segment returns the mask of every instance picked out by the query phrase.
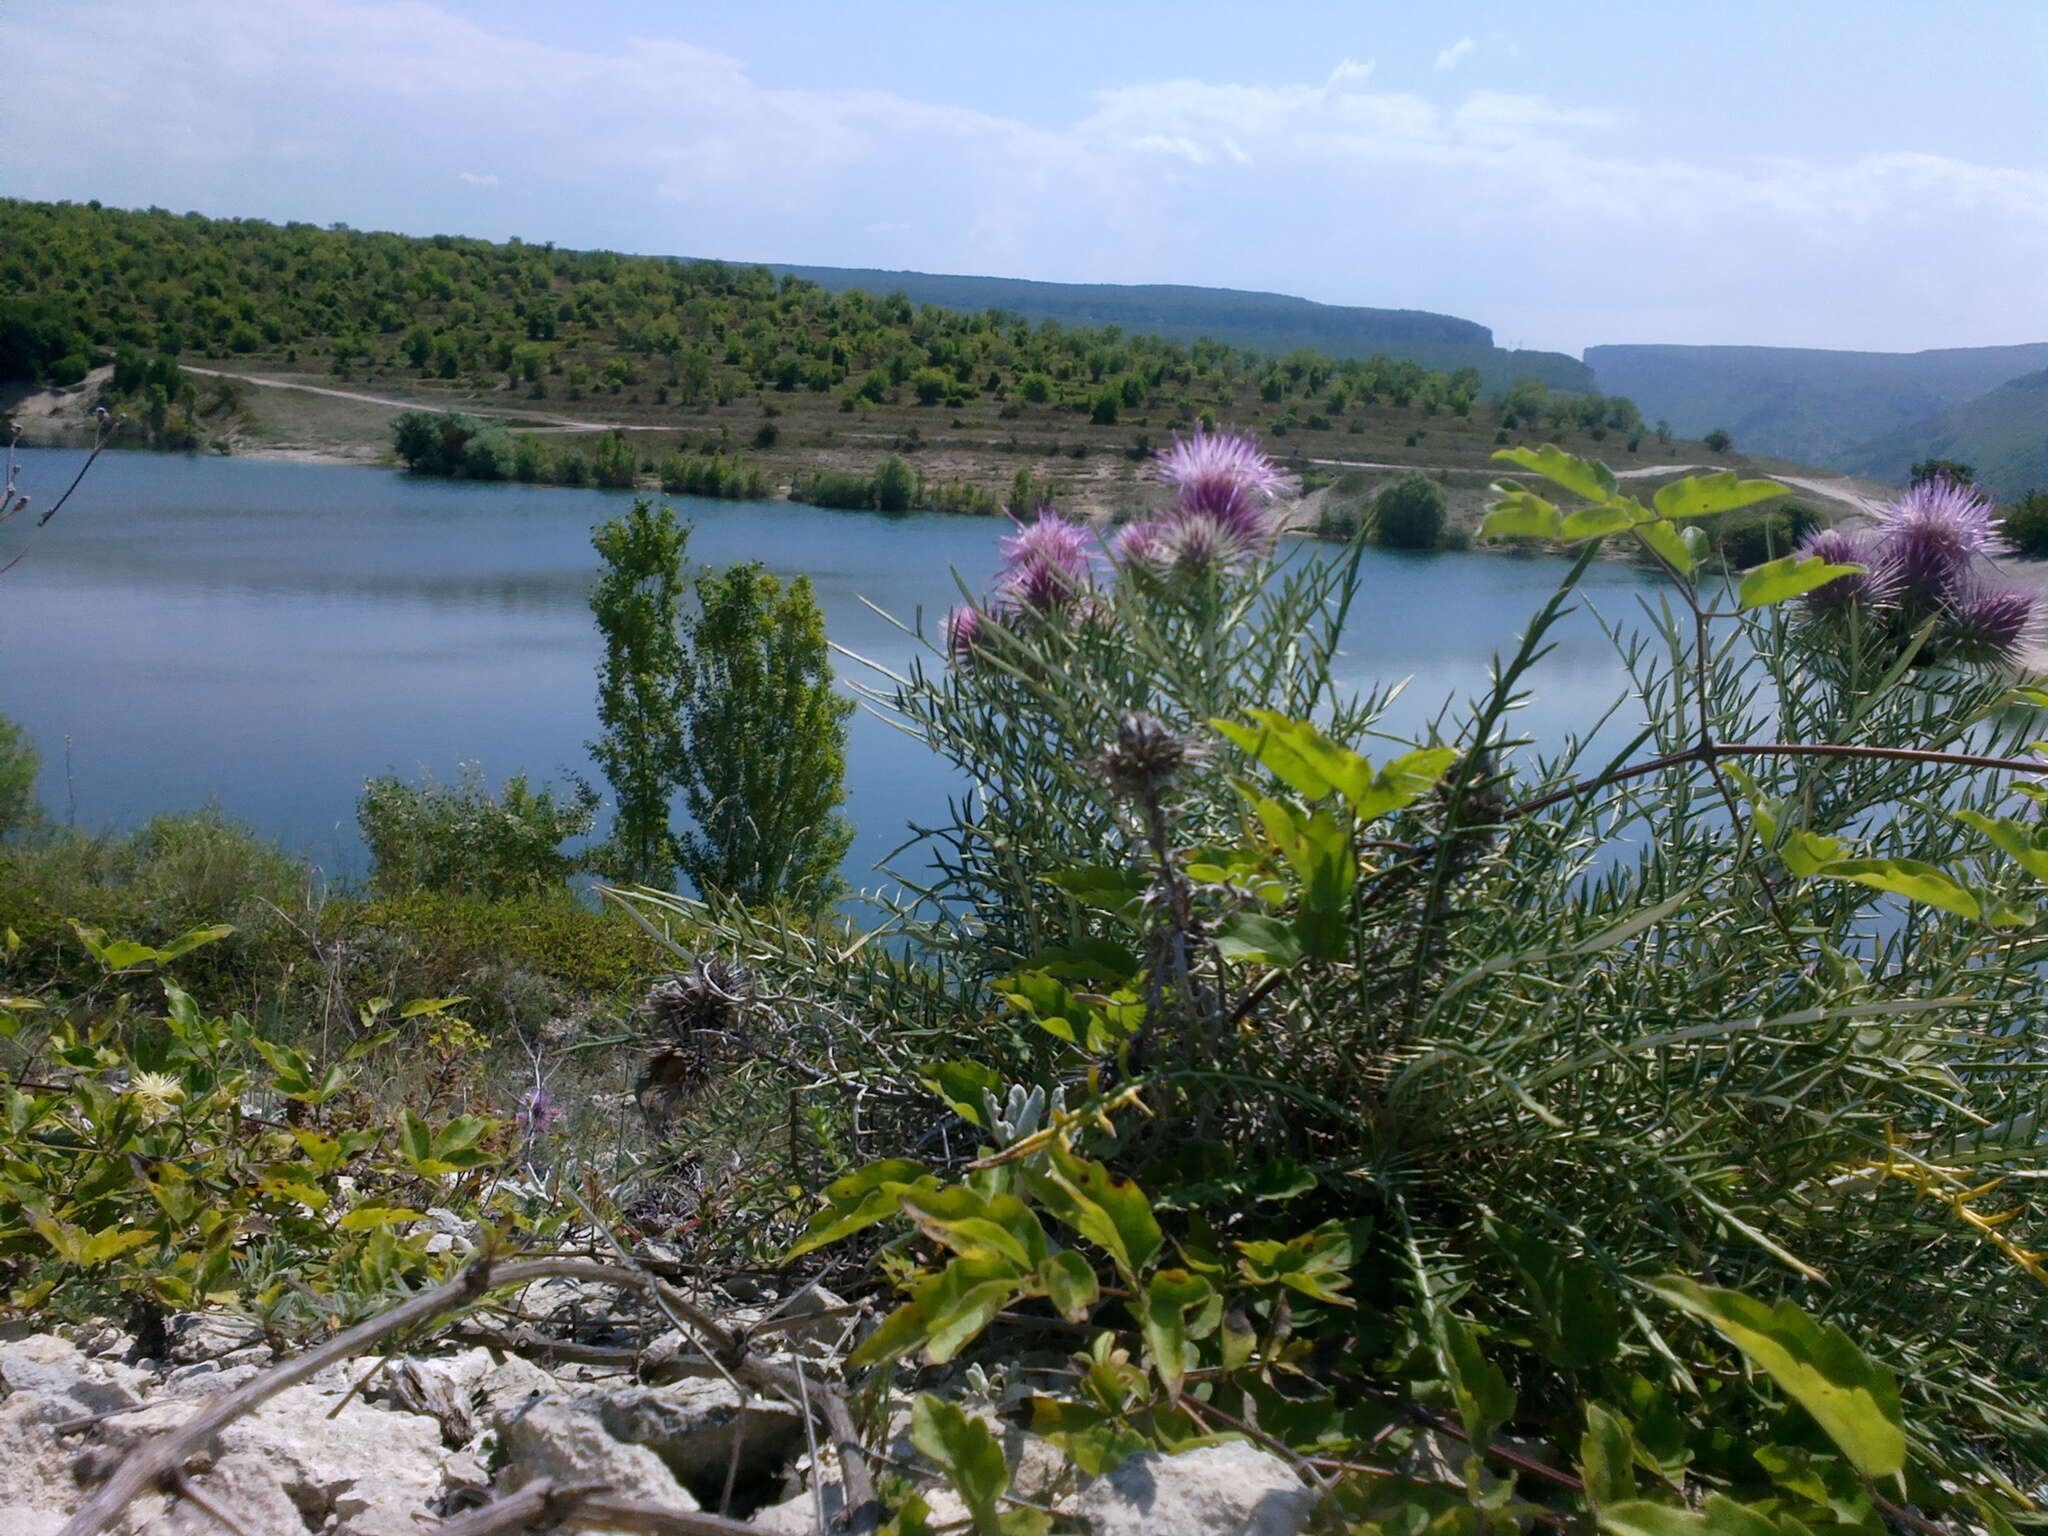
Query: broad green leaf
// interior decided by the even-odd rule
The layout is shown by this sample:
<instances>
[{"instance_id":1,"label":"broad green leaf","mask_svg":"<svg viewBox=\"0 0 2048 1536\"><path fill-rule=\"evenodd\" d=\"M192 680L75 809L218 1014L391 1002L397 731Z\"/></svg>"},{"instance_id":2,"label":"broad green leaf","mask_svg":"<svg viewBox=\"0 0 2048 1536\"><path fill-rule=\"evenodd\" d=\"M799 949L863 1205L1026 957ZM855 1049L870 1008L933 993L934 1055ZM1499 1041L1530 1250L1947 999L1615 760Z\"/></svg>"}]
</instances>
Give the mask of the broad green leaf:
<instances>
[{"instance_id":1,"label":"broad green leaf","mask_svg":"<svg viewBox=\"0 0 2048 1536\"><path fill-rule=\"evenodd\" d=\"M1434 789L1460 757L1457 749L1448 747L1423 748L1398 756L1373 773L1368 783L1345 787L1346 797L1362 827L1387 814L1411 805Z\"/></svg>"},{"instance_id":2,"label":"broad green leaf","mask_svg":"<svg viewBox=\"0 0 2048 1536\"><path fill-rule=\"evenodd\" d=\"M1079 1403L1043 1397L1032 1398L1032 1430L1052 1442L1087 1476L1099 1476L1115 1469L1134 1453L1155 1448L1144 1436L1103 1410Z\"/></svg>"},{"instance_id":3,"label":"broad green leaf","mask_svg":"<svg viewBox=\"0 0 2048 1536\"><path fill-rule=\"evenodd\" d=\"M191 929L156 950L157 959L167 962L204 945L212 943L231 935L236 931L232 925L218 924L210 926Z\"/></svg>"},{"instance_id":4,"label":"broad green leaf","mask_svg":"<svg viewBox=\"0 0 2048 1536\"><path fill-rule=\"evenodd\" d=\"M825 1207L812 1217L803 1236L785 1257L793 1258L827 1245L899 1213L901 1193L911 1189L936 1189L937 1181L923 1165L908 1159L886 1159L871 1164L828 1185L823 1193Z\"/></svg>"},{"instance_id":5,"label":"broad green leaf","mask_svg":"<svg viewBox=\"0 0 2048 1536\"><path fill-rule=\"evenodd\" d=\"M364 1206L353 1209L341 1216L337 1224L342 1231L358 1232L425 1219L426 1213L408 1208L384 1206Z\"/></svg>"},{"instance_id":6,"label":"broad green leaf","mask_svg":"<svg viewBox=\"0 0 2048 1536\"><path fill-rule=\"evenodd\" d=\"M1530 491L1503 485L1495 485L1497 499L1491 503L1479 531L1481 538L1535 538L1549 540L1559 538L1563 515L1554 504Z\"/></svg>"},{"instance_id":7,"label":"broad green leaf","mask_svg":"<svg viewBox=\"0 0 2048 1536\"><path fill-rule=\"evenodd\" d=\"M1635 526L1636 535L1681 575L1689 575L1697 566L1701 557L1680 531L1667 522L1652 520Z\"/></svg>"},{"instance_id":8,"label":"broad green leaf","mask_svg":"<svg viewBox=\"0 0 2048 1536\"><path fill-rule=\"evenodd\" d=\"M891 1313L859 1344L848 1358L848 1367L859 1369L896 1360L919 1346L928 1334L928 1320L921 1305L915 1299Z\"/></svg>"},{"instance_id":9,"label":"broad green leaf","mask_svg":"<svg viewBox=\"0 0 2048 1536\"><path fill-rule=\"evenodd\" d=\"M1581 1440L1579 1464L1588 1499L1598 1508L1633 1498L1635 1492L1633 1435L1627 1419L1592 1401L1586 1405L1587 1429Z\"/></svg>"},{"instance_id":10,"label":"broad green leaf","mask_svg":"<svg viewBox=\"0 0 2048 1536\"><path fill-rule=\"evenodd\" d=\"M1054 1307L1071 1323L1083 1323L1100 1298L1100 1285L1093 1268L1082 1255L1072 1250L1063 1250L1047 1258L1040 1266L1039 1283Z\"/></svg>"},{"instance_id":11,"label":"broad green leaf","mask_svg":"<svg viewBox=\"0 0 2048 1536\"><path fill-rule=\"evenodd\" d=\"M1210 725L1307 800L1318 800L1341 786L1370 774L1370 764L1356 753L1329 740L1313 725L1264 708L1247 710L1254 723L1247 725L1221 718L1212 719Z\"/></svg>"},{"instance_id":12,"label":"broad green leaf","mask_svg":"<svg viewBox=\"0 0 2048 1536\"><path fill-rule=\"evenodd\" d=\"M315 1212L324 1211L332 1201L329 1194L317 1185L300 1180L282 1177L260 1179L258 1187L266 1194L300 1204Z\"/></svg>"},{"instance_id":13,"label":"broad green leaf","mask_svg":"<svg viewBox=\"0 0 2048 1536\"><path fill-rule=\"evenodd\" d=\"M1834 564L1817 555L1803 556L1792 554L1759 565L1744 577L1738 590L1739 606L1746 610L1774 605L1811 591L1843 576L1859 573L1866 568L1854 563Z\"/></svg>"},{"instance_id":14,"label":"broad green leaf","mask_svg":"<svg viewBox=\"0 0 2048 1536\"><path fill-rule=\"evenodd\" d=\"M80 1246L77 1262L89 1266L106 1263L130 1251L159 1241L158 1233L147 1230L126 1229L117 1227L99 1232L86 1239Z\"/></svg>"},{"instance_id":15,"label":"broad green leaf","mask_svg":"<svg viewBox=\"0 0 2048 1536\"><path fill-rule=\"evenodd\" d=\"M1340 1294L1347 1284L1360 1239L1343 1223L1332 1221L1289 1241L1251 1240L1237 1242L1241 1268L1246 1277L1257 1285L1281 1284L1315 1300L1345 1306L1353 1304Z\"/></svg>"},{"instance_id":16,"label":"broad green leaf","mask_svg":"<svg viewBox=\"0 0 2048 1536\"><path fill-rule=\"evenodd\" d=\"M998 1073L981 1062L955 1061L935 1064L927 1069L921 1080L925 1086L945 1101L952 1111L970 1124L982 1129L981 1094L999 1099L1003 1085Z\"/></svg>"},{"instance_id":17,"label":"broad green leaf","mask_svg":"<svg viewBox=\"0 0 2048 1536\"><path fill-rule=\"evenodd\" d=\"M1213 1331L1221 1315L1221 1298L1208 1280L1184 1270L1170 1268L1153 1274L1146 1288L1140 1324L1153 1367L1170 1397L1178 1398L1186 1373L1197 1364L1194 1342Z\"/></svg>"},{"instance_id":18,"label":"broad green leaf","mask_svg":"<svg viewBox=\"0 0 2048 1536\"><path fill-rule=\"evenodd\" d=\"M1238 963L1254 962L1285 968L1300 962L1303 955L1302 945L1291 920L1240 910L1220 924L1214 936L1217 952L1224 958Z\"/></svg>"},{"instance_id":19,"label":"broad green leaf","mask_svg":"<svg viewBox=\"0 0 2048 1536\"><path fill-rule=\"evenodd\" d=\"M1683 1277L1670 1277L1650 1284L1655 1294L1721 1332L1811 1415L1838 1448L1868 1477L1887 1477L1904 1469L1906 1446L1896 1380L1889 1369L1872 1361L1835 1325L1822 1326L1786 1298L1772 1306L1736 1290L1703 1287Z\"/></svg>"},{"instance_id":20,"label":"broad green leaf","mask_svg":"<svg viewBox=\"0 0 2048 1536\"><path fill-rule=\"evenodd\" d=\"M1984 834L1994 846L2012 858L2036 880L2048 881L2048 842L2042 841L2044 829L2038 824L2029 825L2008 819L1991 817L1975 811L1963 810L1955 813L1957 818Z\"/></svg>"},{"instance_id":21,"label":"broad green leaf","mask_svg":"<svg viewBox=\"0 0 2048 1536\"><path fill-rule=\"evenodd\" d=\"M913 1297L924 1318L926 1359L934 1365L943 1364L981 1333L998 1313L1034 1289L1033 1276L1005 1258L991 1256L953 1259L939 1275L918 1285Z\"/></svg>"},{"instance_id":22,"label":"broad green leaf","mask_svg":"<svg viewBox=\"0 0 2048 1536\"><path fill-rule=\"evenodd\" d=\"M1742 480L1731 470L1713 474L1687 477L1667 485L1657 491L1653 499L1654 510L1661 519L1682 519L1725 512L1789 494L1789 487L1767 479Z\"/></svg>"},{"instance_id":23,"label":"broad green leaf","mask_svg":"<svg viewBox=\"0 0 2048 1536\"><path fill-rule=\"evenodd\" d=\"M1134 907L1144 896L1151 884L1150 878L1140 871L1123 866L1091 865L1056 872L1046 877L1051 884L1092 909L1122 914Z\"/></svg>"},{"instance_id":24,"label":"broad green leaf","mask_svg":"<svg viewBox=\"0 0 2048 1536\"><path fill-rule=\"evenodd\" d=\"M1794 830L1780 851L1780 856L1796 876L1811 877L1846 856L1846 846L1838 840L1803 830Z\"/></svg>"},{"instance_id":25,"label":"broad green leaf","mask_svg":"<svg viewBox=\"0 0 2048 1536\"><path fill-rule=\"evenodd\" d=\"M968 1186L955 1186L933 1190L907 1189L899 1196L903 1210L927 1235L964 1258L998 1257L1021 1269L1033 1269L1046 1259L1048 1244L1036 1215L1013 1195L997 1195L987 1200Z\"/></svg>"},{"instance_id":26,"label":"broad green leaf","mask_svg":"<svg viewBox=\"0 0 2048 1536\"><path fill-rule=\"evenodd\" d=\"M1697 1511L1680 1506L1632 1499L1600 1508L1598 1522L1600 1530L1612 1536L1802 1536L1806 1528L1788 1515L1777 1519L1716 1493Z\"/></svg>"},{"instance_id":27,"label":"broad green leaf","mask_svg":"<svg viewBox=\"0 0 2048 1536\"><path fill-rule=\"evenodd\" d=\"M1026 1177L1041 1204L1055 1218L1109 1254L1128 1282L1134 1282L1156 1257L1164 1239L1144 1192L1133 1182L1118 1177L1100 1164L1083 1159L1056 1145L1051 1148L1048 1173L1027 1171Z\"/></svg>"},{"instance_id":28,"label":"broad green leaf","mask_svg":"<svg viewBox=\"0 0 2048 1536\"><path fill-rule=\"evenodd\" d=\"M1604 464L1579 458L1565 453L1552 444L1546 444L1539 448L1517 447L1497 450L1492 457L1499 462L1508 462L1541 476L1589 501L1604 503L1617 493L1618 485L1612 471Z\"/></svg>"},{"instance_id":29,"label":"broad green leaf","mask_svg":"<svg viewBox=\"0 0 2048 1536\"><path fill-rule=\"evenodd\" d=\"M1973 921L1980 919L1982 909L1976 897L1947 874L1932 865L1913 859L1838 859L1821 867L1817 874L1823 878L1845 879L1939 908Z\"/></svg>"},{"instance_id":30,"label":"broad green leaf","mask_svg":"<svg viewBox=\"0 0 2048 1536\"><path fill-rule=\"evenodd\" d=\"M1512 1418L1516 1398L1499 1367L1486 1359L1478 1343L1462 1320L1447 1311L1438 1315L1443 1359L1461 1421L1474 1447L1487 1446L1496 1430Z\"/></svg>"},{"instance_id":31,"label":"broad green leaf","mask_svg":"<svg viewBox=\"0 0 2048 1536\"><path fill-rule=\"evenodd\" d=\"M911 1439L916 1449L939 1466L968 1509L976 1536L1006 1536L1000 1518L999 1500L1009 1486L1009 1471L1001 1448L986 1424L952 1404L926 1392L918 1396L912 1408Z\"/></svg>"},{"instance_id":32,"label":"broad green leaf","mask_svg":"<svg viewBox=\"0 0 2048 1536\"><path fill-rule=\"evenodd\" d=\"M456 1006L469 1000L465 995L451 997L419 999L405 1005L400 1010L401 1021L424 1016L437 1016Z\"/></svg>"},{"instance_id":33,"label":"broad green leaf","mask_svg":"<svg viewBox=\"0 0 2048 1536\"><path fill-rule=\"evenodd\" d=\"M1589 538L1605 536L1624 531L1633 526L1636 520L1627 505L1609 504L1568 514L1563 518L1557 537L1566 542L1575 542Z\"/></svg>"}]
</instances>

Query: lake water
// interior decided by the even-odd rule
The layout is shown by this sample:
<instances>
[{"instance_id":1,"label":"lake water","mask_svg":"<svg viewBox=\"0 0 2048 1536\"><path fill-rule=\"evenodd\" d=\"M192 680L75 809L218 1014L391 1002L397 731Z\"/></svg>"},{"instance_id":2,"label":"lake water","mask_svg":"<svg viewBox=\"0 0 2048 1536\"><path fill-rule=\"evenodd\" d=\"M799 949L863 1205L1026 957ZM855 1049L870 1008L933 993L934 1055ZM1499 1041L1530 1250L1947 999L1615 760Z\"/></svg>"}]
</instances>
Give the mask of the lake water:
<instances>
[{"instance_id":1,"label":"lake water","mask_svg":"<svg viewBox=\"0 0 2048 1536\"><path fill-rule=\"evenodd\" d=\"M385 772L453 778L461 761L477 759L494 785L517 770L538 779L575 769L603 787L583 745L597 732L593 701L600 648L584 597L598 569L589 530L630 505L631 493L417 480L392 471L132 453L105 455L0 586L0 712L26 726L43 750L45 809L91 830L117 830L216 798L231 815L346 879L366 872L353 806L365 777ZM1000 522L934 514L888 516L799 506L670 498L695 527L689 553L705 563L757 558L778 575L808 574L838 644L901 671L919 647L863 603L931 628L957 597L953 571L978 592L995 568ZM1360 684L1415 678L1388 720L1405 730L1482 686L1494 651L1509 648L1566 567L1558 559L1368 551L1367 581L1346 638L1345 677ZM848 812L859 831L845 872L855 887L879 884L874 864L960 787L949 771L898 730L862 711L850 723ZM1565 621L1558 650L1541 665L1533 723L1545 739L1589 725L1627 686L1607 642L1583 611ZM22 483L46 507L83 459L63 449L24 451ZM1610 616L1625 613L1651 578L1617 565L1590 570L1586 592ZM0 531L0 564L15 556L30 535L18 518ZM1297 558L1327 558L1325 547L1306 545Z\"/></svg>"}]
</instances>

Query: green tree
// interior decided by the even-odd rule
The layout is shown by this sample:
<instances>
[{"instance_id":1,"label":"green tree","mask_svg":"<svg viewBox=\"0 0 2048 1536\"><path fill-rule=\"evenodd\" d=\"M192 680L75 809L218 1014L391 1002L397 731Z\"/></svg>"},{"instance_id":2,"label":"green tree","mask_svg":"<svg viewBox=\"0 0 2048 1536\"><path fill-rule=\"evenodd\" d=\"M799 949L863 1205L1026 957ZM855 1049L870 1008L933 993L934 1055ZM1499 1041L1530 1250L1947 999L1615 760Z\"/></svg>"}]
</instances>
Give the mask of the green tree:
<instances>
[{"instance_id":1,"label":"green tree","mask_svg":"<svg viewBox=\"0 0 2048 1536\"><path fill-rule=\"evenodd\" d=\"M1936 479L1946 480L1959 485L1973 485L1977 475L1973 465L1953 459L1932 457L1914 462L1909 471L1909 484L1915 487Z\"/></svg>"},{"instance_id":2,"label":"green tree","mask_svg":"<svg viewBox=\"0 0 2048 1536\"><path fill-rule=\"evenodd\" d=\"M874 478L874 504L880 510L891 512L908 510L916 499L917 485L916 471L900 456L892 454L883 460Z\"/></svg>"},{"instance_id":3,"label":"green tree","mask_svg":"<svg viewBox=\"0 0 2048 1536\"><path fill-rule=\"evenodd\" d=\"M629 438L624 432L614 429L607 431L599 438L592 463L592 473L598 485L610 488L632 488L637 474L637 460Z\"/></svg>"},{"instance_id":4,"label":"green tree","mask_svg":"<svg viewBox=\"0 0 2048 1536\"><path fill-rule=\"evenodd\" d=\"M615 878L658 887L671 883L677 851L670 829L670 806L684 771L686 742L682 708L687 686L687 657L682 636L683 562L689 534L669 506L641 498L628 514L596 528L592 542L606 566L590 596L590 605L606 647L599 673L598 712L603 734L588 746L612 787L616 804L612 836L601 861Z\"/></svg>"},{"instance_id":5,"label":"green tree","mask_svg":"<svg viewBox=\"0 0 2048 1536\"><path fill-rule=\"evenodd\" d=\"M1447 518L1447 498L1441 485L1416 471L1379 491L1374 503L1375 540L1385 548L1435 549L1442 537Z\"/></svg>"},{"instance_id":6,"label":"green tree","mask_svg":"<svg viewBox=\"0 0 2048 1536\"><path fill-rule=\"evenodd\" d=\"M1106 386L1093 397L1090 414L1090 423L1100 426L1117 425L1121 401L1121 391L1114 386Z\"/></svg>"},{"instance_id":7,"label":"green tree","mask_svg":"<svg viewBox=\"0 0 2048 1536\"><path fill-rule=\"evenodd\" d=\"M682 791L695 826L680 839L681 864L700 891L718 891L754 907L782 899L815 909L838 891L837 869L852 839L852 828L837 811L844 801L845 725L853 703L835 692L823 620L807 578L798 577L785 588L756 563L739 563L696 579L701 614L695 619L683 716L688 743Z\"/></svg>"},{"instance_id":8,"label":"green tree","mask_svg":"<svg viewBox=\"0 0 2048 1536\"><path fill-rule=\"evenodd\" d=\"M1711 451L1718 454L1727 452L1734 446L1734 440L1731 434L1724 429L1717 428L1707 433L1701 442Z\"/></svg>"},{"instance_id":9,"label":"green tree","mask_svg":"<svg viewBox=\"0 0 2048 1536\"><path fill-rule=\"evenodd\" d=\"M13 721L0 716L0 838L36 824L42 818L36 795L36 783L40 767L39 754L27 732Z\"/></svg>"}]
</instances>

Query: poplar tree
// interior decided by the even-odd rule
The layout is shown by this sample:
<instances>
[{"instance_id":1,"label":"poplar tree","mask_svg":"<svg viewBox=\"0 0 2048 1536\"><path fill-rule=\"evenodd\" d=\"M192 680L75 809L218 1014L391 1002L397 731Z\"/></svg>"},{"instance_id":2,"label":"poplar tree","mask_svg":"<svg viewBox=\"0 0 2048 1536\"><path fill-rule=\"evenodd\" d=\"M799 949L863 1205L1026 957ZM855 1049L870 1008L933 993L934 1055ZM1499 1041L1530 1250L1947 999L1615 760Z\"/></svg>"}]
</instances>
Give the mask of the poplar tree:
<instances>
[{"instance_id":1,"label":"poplar tree","mask_svg":"<svg viewBox=\"0 0 2048 1536\"><path fill-rule=\"evenodd\" d=\"M689 535L670 507L642 498L628 514L594 529L592 542L606 566L590 597L590 605L606 646L599 672L598 712L603 734L588 746L611 784L616 804L608 863L615 878L663 887L673 879L677 848L670 827L670 806L680 784L687 752L682 709L690 675L682 627L683 561Z\"/></svg>"},{"instance_id":2,"label":"poplar tree","mask_svg":"<svg viewBox=\"0 0 2048 1536\"><path fill-rule=\"evenodd\" d=\"M695 581L700 611L692 626L691 675L681 711L688 740L682 791L694 825L679 841L681 865L700 890L717 890L756 907L781 900L814 910L840 890L837 872L854 834L838 810L845 800L845 721L854 705L835 691L823 620L808 579L798 576L786 587L751 561L703 574Z\"/></svg>"}]
</instances>

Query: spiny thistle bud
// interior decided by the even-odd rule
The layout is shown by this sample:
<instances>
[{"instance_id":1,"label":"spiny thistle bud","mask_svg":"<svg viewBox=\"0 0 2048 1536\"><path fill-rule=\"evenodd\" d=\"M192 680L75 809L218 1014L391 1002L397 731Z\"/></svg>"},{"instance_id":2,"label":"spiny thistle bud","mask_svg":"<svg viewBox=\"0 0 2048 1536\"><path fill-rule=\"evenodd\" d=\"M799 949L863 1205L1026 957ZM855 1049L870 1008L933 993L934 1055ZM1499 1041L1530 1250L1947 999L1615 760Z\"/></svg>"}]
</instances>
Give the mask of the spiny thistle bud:
<instances>
[{"instance_id":1,"label":"spiny thistle bud","mask_svg":"<svg viewBox=\"0 0 2048 1536\"><path fill-rule=\"evenodd\" d=\"M1019 532L1003 540L1004 567L998 580L1004 597L1017 608L1043 613L1069 604L1090 582L1089 549L1091 538L1087 524L1068 519L1049 504L1040 504L1033 522L1019 525Z\"/></svg>"},{"instance_id":2,"label":"spiny thistle bud","mask_svg":"<svg viewBox=\"0 0 2048 1536\"><path fill-rule=\"evenodd\" d=\"M1155 802L1198 756L1194 744L1147 713L1132 711L1120 717L1116 743L1094 760L1093 765L1115 794L1140 803Z\"/></svg>"},{"instance_id":3,"label":"spiny thistle bud","mask_svg":"<svg viewBox=\"0 0 2048 1536\"><path fill-rule=\"evenodd\" d=\"M1863 571L1839 577L1805 594L1801 601L1806 614L1819 620L1845 616L1852 608L1866 612L1889 605L1896 595L1891 562L1879 553L1866 536L1842 528L1823 528L1808 536L1796 550L1801 557L1820 557L1829 563L1862 565Z\"/></svg>"},{"instance_id":4,"label":"spiny thistle bud","mask_svg":"<svg viewBox=\"0 0 2048 1536\"><path fill-rule=\"evenodd\" d=\"M753 974L743 965L715 956L700 958L689 971L661 979L652 986L636 1012L658 1038L634 1084L635 1097L656 1134L664 1134L675 1113L743 1051L757 995Z\"/></svg>"},{"instance_id":5,"label":"spiny thistle bud","mask_svg":"<svg viewBox=\"0 0 2048 1536\"><path fill-rule=\"evenodd\" d=\"M1944 643L1958 659L1985 665L2003 666L2018 662L2036 635L2035 597L2025 591L1976 588L1965 592L1952 608L1943 630Z\"/></svg>"}]
</instances>

